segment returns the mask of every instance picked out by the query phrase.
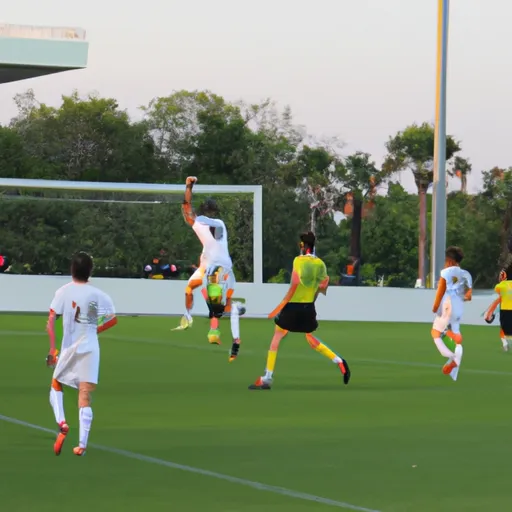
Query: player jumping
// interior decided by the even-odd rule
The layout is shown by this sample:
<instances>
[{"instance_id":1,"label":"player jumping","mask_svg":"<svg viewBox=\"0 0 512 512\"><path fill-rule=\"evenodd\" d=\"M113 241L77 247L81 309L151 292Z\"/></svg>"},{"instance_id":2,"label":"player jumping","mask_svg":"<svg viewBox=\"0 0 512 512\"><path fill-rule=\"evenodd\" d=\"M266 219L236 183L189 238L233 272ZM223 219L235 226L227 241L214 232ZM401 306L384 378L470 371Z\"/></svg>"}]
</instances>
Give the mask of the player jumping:
<instances>
[{"instance_id":1,"label":"player jumping","mask_svg":"<svg viewBox=\"0 0 512 512\"><path fill-rule=\"evenodd\" d=\"M300 235L300 255L294 259L290 288L285 297L275 310L269 314L269 318L274 318L276 326L275 331L268 354L265 374L257 379L255 383L248 387L252 390L267 390L271 389L277 354L280 343L289 332L304 333L309 346L326 357L338 366L343 376L344 383L348 385L351 375L347 362L335 353L313 334L318 327L315 302L319 293L326 295L329 279L324 262L314 254L315 242L315 235L311 232Z\"/></svg>"},{"instance_id":2,"label":"player jumping","mask_svg":"<svg viewBox=\"0 0 512 512\"><path fill-rule=\"evenodd\" d=\"M181 323L181 328L189 328L192 323L191 311L193 303L193 290L203 284L203 295L209 308L210 328L208 335L208 341L212 344L220 344L219 318L230 315L233 341L230 356L230 361L234 360L238 354L240 342L239 321L239 316L246 312L241 304L232 300L236 282L232 268L232 261L229 254L227 229L223 221L207 216L218 214L218 209L214 201L210 199L201 205L198 217L194 211L192 205L192 192L193 186L198 180L194 177L188 177L186 181L186 190L182 209L185 220L193 229L204 247L201 256L201 266L190 279L186 289L186 311Z\"/></svg>"},{"instance_id":3,"label":"player jumping","mask_svg":"<svg viewBox=\"0 0 512 512\"><path fill-rule=\"evenodd\" d=\"M500 295L491 305L488 309L485 315L485 321L490 324L494 321L496 309L499 307L500 322L500 336L503 346L503 350L507 352L509 349L509 340L512 336L512 299L510 298L512 295L512 264L508 268L501 271L499 277L499 281L494 290Z\"/></svg>"},{"instance_id":4,"label":"player jumping","mask_svg":"<svg viewBox=\"0 0 512 512\"><path fill-rule=\"evenodd\" d=\"M79 252L73 257L71 267L72 281L57 291L51 304L47 328L50 340L50 349L46 364L54 370L50 393L50 402L60 431L54 445L55 454L60 455L64 442L69 431L69 427L65 417L63 399L63 385L78 389L79 423L79 445L73 449L75 455L81 456L85 454L93 417L91 405L91 395L98 383L100 356L98 334L116 325L117 321L112 300L108 295L88 283L92 273L93 265L92 257L83 252ZM55 320L62 315L63 335L60 357L56 348L55 331Z\"/></svg>"},{"instance_id":5,"label":"player jumping","mask_svg":"<svg viewBox=\"0 0 512 512\"><path fill-rule=\"evenodd\" d=\"M463 356L462 337L460 330L460 325L465 301L470 301L472 297L472 278L470 273L460 267L464 255L460 248L451 245L446 251L445 267L441 272L433 308L433 312L436 314L431 332L433 340L441 355L449 359L443 367L443 373L456 381ZM444 333L448 339L449 348L442 338Z\"/></svg>"}]
</instances>

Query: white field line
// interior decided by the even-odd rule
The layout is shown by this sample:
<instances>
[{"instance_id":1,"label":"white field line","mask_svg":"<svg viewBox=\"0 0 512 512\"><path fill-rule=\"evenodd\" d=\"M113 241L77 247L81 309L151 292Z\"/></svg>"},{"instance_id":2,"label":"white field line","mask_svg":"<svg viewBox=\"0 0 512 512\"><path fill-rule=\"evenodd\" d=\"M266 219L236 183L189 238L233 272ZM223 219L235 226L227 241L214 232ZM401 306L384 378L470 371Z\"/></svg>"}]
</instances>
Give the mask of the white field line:
<instances>
[{"instance_id":1,"label":"white field line","mask_svg":"<svg viewBox=\"0 0 512 512\"><path fill-rule=\"evenodd\" d=\"M123 336L118 336L105 333L101 338L115 341L161 345L184 350L193 350L213 352L219 353L219 347L213 347L207 344L203 345L196 345L185 342L180 343L175 341L171 341L172 335L169 340L157 339L147 339L135 337ZM440 369L441 364L405 361L387 360L367 358L351 358L346 360L350 363L357 363L373 365L385 365ZM512 372L481 369L472 369L464 367L464 373L479 375L505 376L512 377ZM0 336L46 336L46 333L39 331L11 331L1 330ZM292 359L309 360L318 359L315 354L308 355L307 351L304 355L298 354L288 354L285 352L279 355L280 358ZM264 352L257 352L250 350L246 350L243 343L240 350L240 356L254 356L263 357Z\"/></svg>"},{"instance_id":2,"label":"white field line","mask_svg":"<svg viewBox=\"0 0 512 512\"><path fill-rule=\"evenodd\" d=\"M180 464L128 451L96 444L90 444L91 447L97 450L110 453L124 457L177 470L209 477L252 488L258 490L281 495L296 499L318 503L338 508L360 512L379 512L381 511L358 506L343 502L321 497L284 488L244 479L207 470ZM50 429L6 416L0 414L0 420L9 423L51 434L55 435L57 433Z\"/></svg>"}]
</instances>

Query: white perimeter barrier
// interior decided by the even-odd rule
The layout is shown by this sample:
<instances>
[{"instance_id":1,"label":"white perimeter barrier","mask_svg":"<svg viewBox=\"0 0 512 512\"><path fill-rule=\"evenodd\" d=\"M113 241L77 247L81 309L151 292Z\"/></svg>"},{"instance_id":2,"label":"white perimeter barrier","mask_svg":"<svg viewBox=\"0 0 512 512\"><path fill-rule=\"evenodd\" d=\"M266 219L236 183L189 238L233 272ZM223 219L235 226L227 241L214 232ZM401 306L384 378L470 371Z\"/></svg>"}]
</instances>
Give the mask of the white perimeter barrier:
<instances>
[{"instance_id":1,"label":"white perimeter barrier","mask_svg":"<svg viewBox=\"0 0 512 512\"><path fill-rule=\"evenodd\" d=\"M329 288L327 298L321 295L316 302L319 320L390 322L403 322L430 323L433 319L432 307L435 296L434 290L367 287L333 287ZM113 298L118 313L122 315L181 315L184 308L184 291L187 281L167 281L136 279L97 278L92 280L93 284L107 293ZM34 313L47 312L55 291L71 279L67 276L33 276L0 274L0 312L23 312ZM245 283L239 283L234 297L243 297L247 304L247 317L265 317L283 299L289 285L275 284L258 285ZM473 325L486 325L481 314L490 304L495 297L490 294L474 296L473 300L465 305L463 323ZM194 311L196 315L207 315L207 309L201 294L196 291Z\"/></svg>"}]
</instances>

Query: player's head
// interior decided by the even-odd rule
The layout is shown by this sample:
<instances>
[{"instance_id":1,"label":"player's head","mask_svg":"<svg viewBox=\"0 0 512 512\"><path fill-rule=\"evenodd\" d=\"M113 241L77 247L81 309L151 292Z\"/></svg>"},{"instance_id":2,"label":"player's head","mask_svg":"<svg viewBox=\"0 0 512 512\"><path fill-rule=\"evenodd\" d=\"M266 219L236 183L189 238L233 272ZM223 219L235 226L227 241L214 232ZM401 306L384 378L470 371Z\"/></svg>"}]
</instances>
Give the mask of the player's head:
<instances>
[{"instance_id":1,"label":"player's head","mask_svg":"<svg viewBox=\"0 0 512 512\"><path fill-rule=\"evenodd\" d=\"M92 257L84 252L82 251L75 254L72 259L71 266L71 274L74 281L81 282L88 282L92 274L93 266L93 262Z\"/></svg>"},{"instance_id":2,"label":"player's head","mask_svg":"<svg viewBox=\"0 0 512 512\"><path fill-rule=\"evenodd\" d=\"M446 249L445 256L445 262L447 266L458 266L463 261L464 255L462 249L456 246L451 246Z\"/></svg>"},{"instance_id":3,"label":"player's head","mask_svg":"<svg viewBox=\"0 0 512 512\"><path fill-rule=\"evenodd\" d=\"M505 268L500 271L499 280L499 281L512 280L512 263Z\"/></svg>"},{"instance_id":4,"label":"player's head","mask_svg":"<svg viewBox=\"0 0 512 512\"><path fill-rule=\"evenodd\" d=\"M207 217L214 218L219 216L219 208L216 201L212 198L206 198L200 205L198 210L199 214Z\"/></svg>"},{"instance_id":5,"label":"player's head","mask_svg":"<svg viewBox=\"0 0 512 512\"><path fill-rule=\"evenodd\" d=\"M313 232L309 231L300 235L300 245L302 254L314 253L315 247L316 238Z\"/></svg>"}]
</instances>

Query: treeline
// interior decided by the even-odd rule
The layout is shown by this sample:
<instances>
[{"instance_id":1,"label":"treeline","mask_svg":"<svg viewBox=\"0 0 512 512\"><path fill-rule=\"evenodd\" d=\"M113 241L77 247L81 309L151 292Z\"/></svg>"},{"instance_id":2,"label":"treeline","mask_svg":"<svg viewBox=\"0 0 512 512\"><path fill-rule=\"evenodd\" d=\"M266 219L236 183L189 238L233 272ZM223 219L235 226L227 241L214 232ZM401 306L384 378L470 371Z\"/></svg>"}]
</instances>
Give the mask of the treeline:
<instances>
[{"instance_id":1,"label":"treeline","mask_svg":"<svg viewBox=\"0 0 512 512\"><path fill-rule=\"evenodd\" d=\"M143 108L143 120L135 121L112 99L92 95L82 98L76 93L62 98L61 106L54 108L38 102L31 90L14 98L19 112L9 125L0 127L0 177L84 181L146 183L183 183L187 175L196 175L203 184L262 184L264 191L263 248L265 280L285 280L297 250L297 233L312 228L318 235L318 252L325 261L335 282L352 260L361 261L360 276L366 285L412 286L418 277L424 280L429 244L429 186L432 182L433 128L428 124L412 125L387 140L388 155L380 170L364 151L343 156L337 139L317 141L294 123L289 109L279 111L269 100L257 105L233 104L210 92L182 91L152 101ZM107 201L134 198L102 194L50 193L4 190L0 199L0 254L7 255L14 271L42 274L66 273L70 254L79 248L93 253L99 274L113 276L139 276L143 265L164 248L172 261L196 262L201 247L181 217L179 200L159 197L153 205L143 196L144 203ZM447 137L448 172L461 183L461 191L448 197L448 242L462 245L466 253L466 267L474 274L476 286L487 287L494 285L498 260L507 241L512 209L512 171L496 169L484 173L484 189L477 195L466 194L467 175L472 169L469 161L460 156L461 144L452 137ZM253 270L252 205L249 196L218 196L230 235L230 244L238 280L251 280ZM393 181L397 172L407 169L413 171L419 194L409 194Z\"/></svg>"}]
</instances>

